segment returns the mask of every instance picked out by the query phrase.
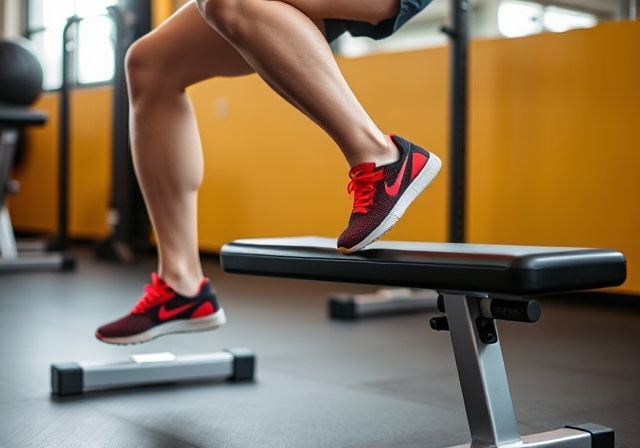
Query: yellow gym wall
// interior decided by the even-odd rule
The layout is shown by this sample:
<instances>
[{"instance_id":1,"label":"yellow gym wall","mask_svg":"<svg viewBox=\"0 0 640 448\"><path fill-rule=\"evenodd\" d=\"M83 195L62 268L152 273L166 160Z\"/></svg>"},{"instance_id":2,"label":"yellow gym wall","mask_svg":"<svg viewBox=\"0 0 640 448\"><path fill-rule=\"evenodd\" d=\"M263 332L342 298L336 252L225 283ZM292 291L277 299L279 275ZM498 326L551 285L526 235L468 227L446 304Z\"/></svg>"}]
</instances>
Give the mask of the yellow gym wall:
<instances>
[{"instance_id":1,"label":"yellow gym wall","mask_svg":"<svg viewBox=\"0 0 640 448\"><path fill-rule=\"evenodd\" d=\"M472 49L468 196L469 204L468 241L476 242L603 247L616 248L624 252L628 260L628 280L621 290L640 293L640 208L638 204L640 160L638 122L640 114L640 59L637 54L640 43L640 22L602 24L596 28L559 34L544 34L523 39L477 42Z\"/></svg>"},{"instance_id":2,"label":"yellow gym wall","mask_svg":"<svg viewBox=\"0 0 640 448\"><path fill-rule=\"evenodd\" d=\"M200 196L200 215L201 243L204 248L214 250L234 236L259 237L263 236L312 234L334 236L342 231L347 222L352 203L346 191L348 167L334 144L313 124L272 92L256 76L243 79L202 83L189 90L197 111L205 153L206 178ZM408 137L425 146L442 152L446 145L447 89L440 87L446 84L446 49L439 49L424 54L404 53L354 60L339 60L344 74L365 107L382 127ZM446 183L442 177L429 192L419 199L418 206L407 212L405 221L389 236L398 239L445 239ZM381 63L403 68L397 72L384 68Z\"/></svg>"},{"instance_id":3,"label":"yellow gym wall","mask_svg":"<svg viewBox=\"0 0 640 448\"><path fill-rule=\"evenodd\" d=\"M467 238L471 242L610 247L622 250L628 258L629 278L619 292L640 293L640 243L636 235L640 222L640 210L635 203L640 187L637 119L640 114L640 60L636 54L640 39L640 23L620 22L559 34L544 34L521 39L473 40L471 47L469 119ZM234 238L311 234L336 236L346 224L351 204L346 192L347 167L333 143L314 125L269 90L255 75L246 78L207 81L189 89L202 131L206 170L200 197L200 248L215 251L225 242ZM337 60L359 99L382 128L407 137L441 155L444 171L385 238L402 240L445 241L447 237L449 54L446 48ZM107 234L106 216L110 187L110 88L75 91L72 98L71 236L96 239ZM57 94L46 94L37 105L52 114L48 126L29 132L29 154L15 175L23 182L23 191L11 200L11 212L16 229L46 232L55 230L56 184Z\"/></svg>"},{"instance_id":4,"label":"yellow gym wall","mask_svg":"<svg viewBox=\"0 0 640 448\"><path fill-rule=\"evenodd\" d=\"M108 234L107 213L110 201L111 177L111 129L112 125L111 108L112 88L101 87L70 92L69 193L69 235L76 238L97 239ZM19 231L34 233L53 233L57 230L58 183L59 94L45 94L33 107L48 112L48 120L45 126L27 131L27 146L24 159L14 170L13 176L20 181L20 193L9 198L9 208L13 225Z\"/></svg>"}]
</instances>

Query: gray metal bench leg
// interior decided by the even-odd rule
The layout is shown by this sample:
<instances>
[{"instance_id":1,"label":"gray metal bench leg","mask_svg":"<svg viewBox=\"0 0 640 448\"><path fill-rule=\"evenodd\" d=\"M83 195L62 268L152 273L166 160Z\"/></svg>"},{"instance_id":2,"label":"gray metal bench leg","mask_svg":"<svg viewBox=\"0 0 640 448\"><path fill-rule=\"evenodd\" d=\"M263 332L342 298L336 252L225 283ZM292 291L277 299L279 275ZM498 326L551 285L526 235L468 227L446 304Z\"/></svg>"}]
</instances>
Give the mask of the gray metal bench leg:
<instances>
[{"instance_id":1,"label":"gray metal bench leg","mask_svg":"<svg viewBox=\"0 0 640 448\"><path fill-rule=\"evenodd\" d=\"M9 213L5 205L7 190L6 186L14 159L18 137L18 130L13 128L0 129L0 234L0 258L13 260L17 258L18 254L15 237L10 219Z\"/></svg>"},{"instance_id":2,"label":"gray metal bench leg","mask_svg":"<svg viewBox=\"0 0 640 448\"><path fill-rule=\"evenodd\" d=\"M443 299L456 363L472 440L471 444L461 446L478 448L483 447L515 448L521 447L606 448L614 448L614 436L612 429L592 424L578 425L548 432L520 437L495 321L482 316L480 301L484 296L445 293Z\"/></svg>"},{"instance_id":3,"label":"gray metal bench leg","mask_svg":"<svg viewBox=\"0 0 640 448\"><path fill-rule=\"evenodd\" d=\"M4 205L1 205L0 214L0 258L5 259L14 259L18 257L16 242L8 211Z\"/></svg>"}]
</instances>

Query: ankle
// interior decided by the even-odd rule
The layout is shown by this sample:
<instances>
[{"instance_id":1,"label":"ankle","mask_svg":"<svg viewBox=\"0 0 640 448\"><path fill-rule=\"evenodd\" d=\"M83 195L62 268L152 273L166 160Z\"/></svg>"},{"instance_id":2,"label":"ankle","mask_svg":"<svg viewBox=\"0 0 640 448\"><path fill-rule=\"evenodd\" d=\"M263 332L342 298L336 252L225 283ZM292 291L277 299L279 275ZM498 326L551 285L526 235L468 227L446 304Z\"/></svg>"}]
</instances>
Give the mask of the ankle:
<instances>
[{"instance_id":1,"label":"ankle","mask_svg":"<svg viewBox=\"0 0 640 448\"><path fill-rule=\"evenodd\" d=\"M200 289L204 276L201 272L193 274L170 272L172 271L159 271L158 274L163 281L178 293L184 296L189 297L197 295Z\"/></svg>"},{"instance_id":2,"label":"ankle","mask_svg":"<svg viewBox=\"0 0 640 448\"><path fill-rule=\"evenodd\" d=\"M378 165L388 164L393 163L399 160L401 156L401 152L393 139L391 134L386 134L385 136L387 147L387 151L386 153L387 157L385 157L385 162Z\"/></svg>"},{"instance_id":3,"label":"ankle","mask_svg":"<svg viewBox=\"0 0 640 448\"><path fill-rule=\"evenodd\" d=\"M349 160L350 167L353 167L362 163L369 163L373 162L376 166L386 165L397 161L400 157L400 151L389 135L381 133L380 134L367 141L362 143L362 146L367 148L366 152L358 152L356 156Z\"/></svg>"},{"instance_id":4,"label":"ankle","mask_svg":"<svg viewBox=\"0 0 640 448\"><path fill-rule=\"evenodd\" d=\"M383 145L379 146L377 151L374 155L369 161L374 162L377 167L390 164L395 162L400 159L400 151L391 137L391 135L384 135Z\"/></svg>"}]
</instances>

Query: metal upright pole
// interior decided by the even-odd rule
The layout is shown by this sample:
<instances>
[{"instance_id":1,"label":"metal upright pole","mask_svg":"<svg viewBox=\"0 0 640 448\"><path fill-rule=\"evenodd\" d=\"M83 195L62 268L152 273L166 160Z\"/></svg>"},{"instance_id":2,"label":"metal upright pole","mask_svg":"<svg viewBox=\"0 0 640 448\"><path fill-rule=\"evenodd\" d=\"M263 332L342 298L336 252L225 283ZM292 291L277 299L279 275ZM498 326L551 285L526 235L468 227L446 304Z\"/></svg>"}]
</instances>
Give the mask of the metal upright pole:
<instances>
[{"instance_id":1,"label":"metal upright pole","mask_svg":"<svg viewBox=\"0 0 640 448\"><path fill-rule=\"evenodd\" d=\"M451 40L450 63L451 76L450 95L450 177L449 190L450 194L449 213L449 242L465 242L466 173L466 140L467 118L467 82L468 60L468 22L469 0L451 0L452 25L444 30Z\"/></svg>"},{"instance_id":2,"label":"metal upright pole","mask_svg":"<svg viewBox=\"0 0 640 448\"><path fill-rule=\"evenodd\" d=\"M124 66L125 54L131 39L127 17L128 13L118 6L113 5L107 8L108 15L112 19L115 29L114 52L114 76L112 110L113 114L112 129L112 181L111 200L108 218L111 234L103 241L99 243L97 253L102 258L111 258L121 262L132 262L135 258L130 245L132 232L131 207L132 184L131 177L127 175L130 169L131 160L130 156L128 127L129 113L129 105Z\"/></svg>"},{"instance_id":3,"label":"metal upright pole","mask_svg":"<svg viewBox=\"0 0 640 448\"><path fill-rule=\"evenodd\" d=\"M70 119L70 57L73 52L76 41L75 37L71 35L71 31L81 19L77 16L73 16L68 18L62 33L62 82L60 92L60 101L59 106L60 114L59 135L58 186L58 228L56 237L52 244L51 249L60 250L66 249L68 242L69 189L69 153L70 135L69 137Z\"/></svg>"},{"instance_id":4,"label":"metal upright pole","mask_svg":"<svg viewBox=\"0 0 640 448\"><path fill-rule=\"evenodd\" d=\"M637 20L638 16L637 0L618 0L617 20L630 20L634 21Z\"/></svg>"},{"instance_id":5,"label":"metal upright pole","mask_svg":"<svg viewBox=\"0 0 640 448\"><path fill-rule=\"evenodd\" d=\"M111 200L108 216L108 222L111 232L106 238L98 242L95 251L98 258L128 263L135 260L135 249L144 249L150 246L149 223L141 193L134 172L129 137L129 101L125 71L125 55L132 43L150 29L151 11L148 1L119 0L118 4L106 8L115 26L115 70L113 91L112 162L112 183Z\"/></svg>"}]
</instances>

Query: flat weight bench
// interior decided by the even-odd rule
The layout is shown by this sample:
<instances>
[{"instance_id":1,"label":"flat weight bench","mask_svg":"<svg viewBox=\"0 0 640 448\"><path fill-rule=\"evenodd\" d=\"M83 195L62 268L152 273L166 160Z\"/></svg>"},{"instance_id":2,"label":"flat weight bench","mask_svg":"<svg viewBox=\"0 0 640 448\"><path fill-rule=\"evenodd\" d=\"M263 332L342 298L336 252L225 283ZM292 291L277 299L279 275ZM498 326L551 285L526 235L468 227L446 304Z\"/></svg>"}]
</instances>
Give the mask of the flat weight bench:
<instances>
[{"instance_id":1,"label":"flat weight bench","mask_svg":"<svg viewBox=\"0 0 640 448\"><path fill-rule=\"evenodd\" d=\"M539 305L529 297L620 285L626 279L626 261L622 253L613 250L577 248L402 242L377 242L353 255L344 255L335 250L335 239L315 237L293 237L239 240L226 244L221 251L222 270L230 273L338 282L434 289L441 295L440 307L447 315L432 319L431 326L437 330L449 330L454 353L472 441L467 447L527 447L614 448L614 433L612 429L591 423L576 425L534 435L520 436L495 323L496 319L535 322L539 316Z\"/></svg>"},{"instance_id":2,"label":"flat weight bench","mask_svg":"<svg viewBox=\"0 0 640 448\"><path fill-rule=\"evenodd\" d=\"M21 245L16 242L15 236L9 213L6 207L6 197L8 193L15 193L16 188L12 188L9 177L15 158L19 133L24 127L44 125L48 116L43 112L19 106L0 105L0 272L37 269L52 269L72 270L75 266L75 260L70 254L54 252L46 252L46 244L37 244L40 242L33 242Z\"/></svg>"}]
</instances>

